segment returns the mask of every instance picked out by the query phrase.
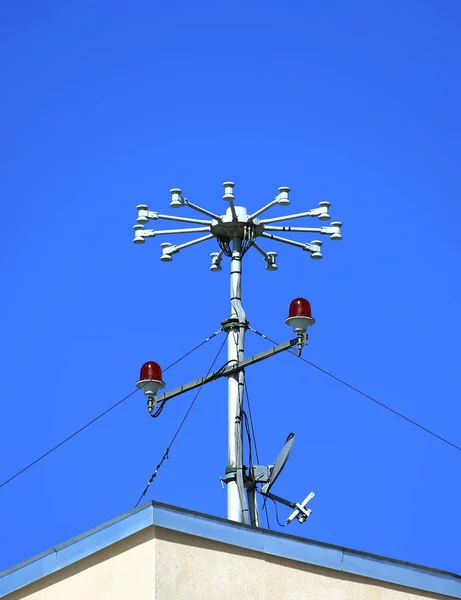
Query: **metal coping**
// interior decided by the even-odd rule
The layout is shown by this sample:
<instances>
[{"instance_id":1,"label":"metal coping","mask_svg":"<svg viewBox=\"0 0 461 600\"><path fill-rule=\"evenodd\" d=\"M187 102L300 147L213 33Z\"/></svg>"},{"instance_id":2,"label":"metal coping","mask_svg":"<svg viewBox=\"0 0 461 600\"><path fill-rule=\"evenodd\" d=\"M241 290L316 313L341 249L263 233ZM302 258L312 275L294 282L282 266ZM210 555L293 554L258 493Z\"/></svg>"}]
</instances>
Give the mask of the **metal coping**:
<instances>
[{"instance_id":1,"label":"metal coping","mask_svg":"<svg viewBox=\"0 0 461 600\"><path fill-rule=\"evenodd\" d=\"M461 576L443 571L365 553L315 541L236 523L227 520L164 504L151 501L108 522L11 568L0 573L0 597L26 586L101 550L150 526L156 526L270 555L406 587L461 599Z\"/></svg>"}]
</instances>

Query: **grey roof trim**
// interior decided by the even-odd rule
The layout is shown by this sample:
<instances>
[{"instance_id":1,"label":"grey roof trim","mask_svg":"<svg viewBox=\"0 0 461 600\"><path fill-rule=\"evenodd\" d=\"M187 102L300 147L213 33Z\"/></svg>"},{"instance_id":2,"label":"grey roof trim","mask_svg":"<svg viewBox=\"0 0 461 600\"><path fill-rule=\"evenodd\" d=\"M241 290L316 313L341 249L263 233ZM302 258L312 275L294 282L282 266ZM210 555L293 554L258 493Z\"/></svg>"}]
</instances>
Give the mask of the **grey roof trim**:
<instances>
[{"instance_id":1,"label":"grey roof trim","mask_svg":"<svg viewBox=\"0 0 461 600\"><path fill-rule=\"evenodd\" d=\"M255 529L226 520L158 503L150 502L29 560L0 573L0 597L40 579L150 526L157 526L267 554L399 585L461 599L461 577L458 575L309 540L262 529Z\"/></svg>"}]
</instances>

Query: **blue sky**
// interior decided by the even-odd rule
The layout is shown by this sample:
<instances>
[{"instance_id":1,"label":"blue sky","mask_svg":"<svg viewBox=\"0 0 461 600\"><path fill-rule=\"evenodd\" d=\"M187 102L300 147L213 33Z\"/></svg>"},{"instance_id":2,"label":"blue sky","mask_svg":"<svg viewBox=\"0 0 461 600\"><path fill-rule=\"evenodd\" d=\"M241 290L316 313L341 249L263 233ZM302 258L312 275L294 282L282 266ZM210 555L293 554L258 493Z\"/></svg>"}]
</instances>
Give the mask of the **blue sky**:
<instances>
[{"instance_id":1,"label":"blue sky","mask_svg":"<svg viewBox=\"0 0 461 600\"><path fill-rule=\"evenodd\" d=\"M171 264L160 263L159 239L136 247L131 240L138 202L160 212L169 212L169 189L178 185L191 200L223 213L222 181L234 180L237 201L252 210L271 200L279 186L290 185L293 213L330 201L332 219L343 221L343 243L325 242L322 262L294 248L264 245L279 252L279 271L268 273L259 254L250 251L244 263L244 303L251 325L279 341L291 337L284 323L290 301L299 295L310 299L316 320L305 357L460 445L459 342L461 335L459 265L461 107L459 26L461 7L458 1L319 2L84 2L3 2L0 9L2 161L2 412L0 423L1 482L135 388L141 363L155 359L164 367L211 334L228 315L228 262L220 274L209 273L211 242L178 255ZM314 489L313 514L306 525L290 524L289 533L458 572L461 454L290 356L280 356L248 370L248 383L261 462L271 463L291 430L297 435L293 453L273 492L298 501ZM0 491L1 570L132 508L188 406L192 396L174 399L157 421L149 418L139 393ZM223 380L206 386L146 498L225 517L225 496L219 481L226 464L226 384ZM206 373L221 341L218 337L166 374L167 389ZM266 348L264 341L248 336L248 354Z\"/></svg>"}]
</instances>

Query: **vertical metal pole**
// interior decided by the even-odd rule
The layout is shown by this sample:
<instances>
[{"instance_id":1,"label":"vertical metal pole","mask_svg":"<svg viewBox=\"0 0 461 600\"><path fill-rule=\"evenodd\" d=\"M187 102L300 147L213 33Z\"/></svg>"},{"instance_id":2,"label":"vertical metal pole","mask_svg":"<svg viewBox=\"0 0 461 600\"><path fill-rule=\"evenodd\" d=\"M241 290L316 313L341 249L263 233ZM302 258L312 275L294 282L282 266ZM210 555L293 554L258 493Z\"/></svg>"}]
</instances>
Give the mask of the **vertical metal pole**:
<instances>
[{"instance_id":1,"label":"vertical metal pole","mask_svg":"<svg viewBox=\"0 0 461 600\"><path fill-rule=\"evenodd\" d=\"M238 374L236 373L229 376L228 381L228 471L235 473L235 479L227 482L227 518L234 521L242 522L242 509L237 482L236 473L238 467L236 435L237 425L236 421L237 417L239 400L239 395ZM238 354L238 347L236 342L238 333L238 329L233 328L229 333L228 340L228 360L231 361L237 360Z\"/></svg>"},{"instance_id":2,"label":"vertical metal pole","mask_svg":"<svg viewBox=\"0 0 461 600\"><path fill-rule=\"evenodd\" d=\"M249 508L250 522L252 526L256 527L260 527L260 523L256 491L256 486L247 488L247 492Z\"/></svg>"},{"instance_id":3,"label":"vertical metal pole","mask_svg":"<svg viewBox=\"0 0 461 600\"><path fill-rule=\"evenodd\" d=\"M227 482L227 513L228 519L239 522L248 523L248 511L245 498L243 476L243 447L241 418L244 380L244 371L242 370L229 376L228 381L228 466L227 470L228 474L235 474L235 478ZM234 237L232 248L231 275L230 279L231 301L231 319L236 321L230 330L228 338L228 361L241 361L243 356L246 319L241 300L241 287L242 259L241 252L242 240Z\"/></svg>"}]
</instances>

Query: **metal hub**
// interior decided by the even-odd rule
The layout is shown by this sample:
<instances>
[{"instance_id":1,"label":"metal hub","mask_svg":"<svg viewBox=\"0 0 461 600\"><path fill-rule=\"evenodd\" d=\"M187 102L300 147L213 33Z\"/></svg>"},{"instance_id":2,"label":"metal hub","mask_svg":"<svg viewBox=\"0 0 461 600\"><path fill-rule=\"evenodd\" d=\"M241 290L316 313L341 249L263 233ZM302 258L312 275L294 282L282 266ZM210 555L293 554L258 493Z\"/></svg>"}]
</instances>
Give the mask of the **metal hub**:
<instances>
[{"instance_id":1,"label":"metal hub","mask_svg":"<svg viewBox=\"0 0 461 600\"><path fill-rule=\"evenodd\" d=\"M212 220L211 227L211 232L217 239L220 247L226 256L232 256L232 251L231 244L233 239L237 237L242 240L242 254L244 254L251 246L258 234L258 220L255 219L256 222L250 222L246 207L238 206L233 206L235 213L233 214L232 208L228 208L221 221Z\"/></svg>"}]
</instances>

